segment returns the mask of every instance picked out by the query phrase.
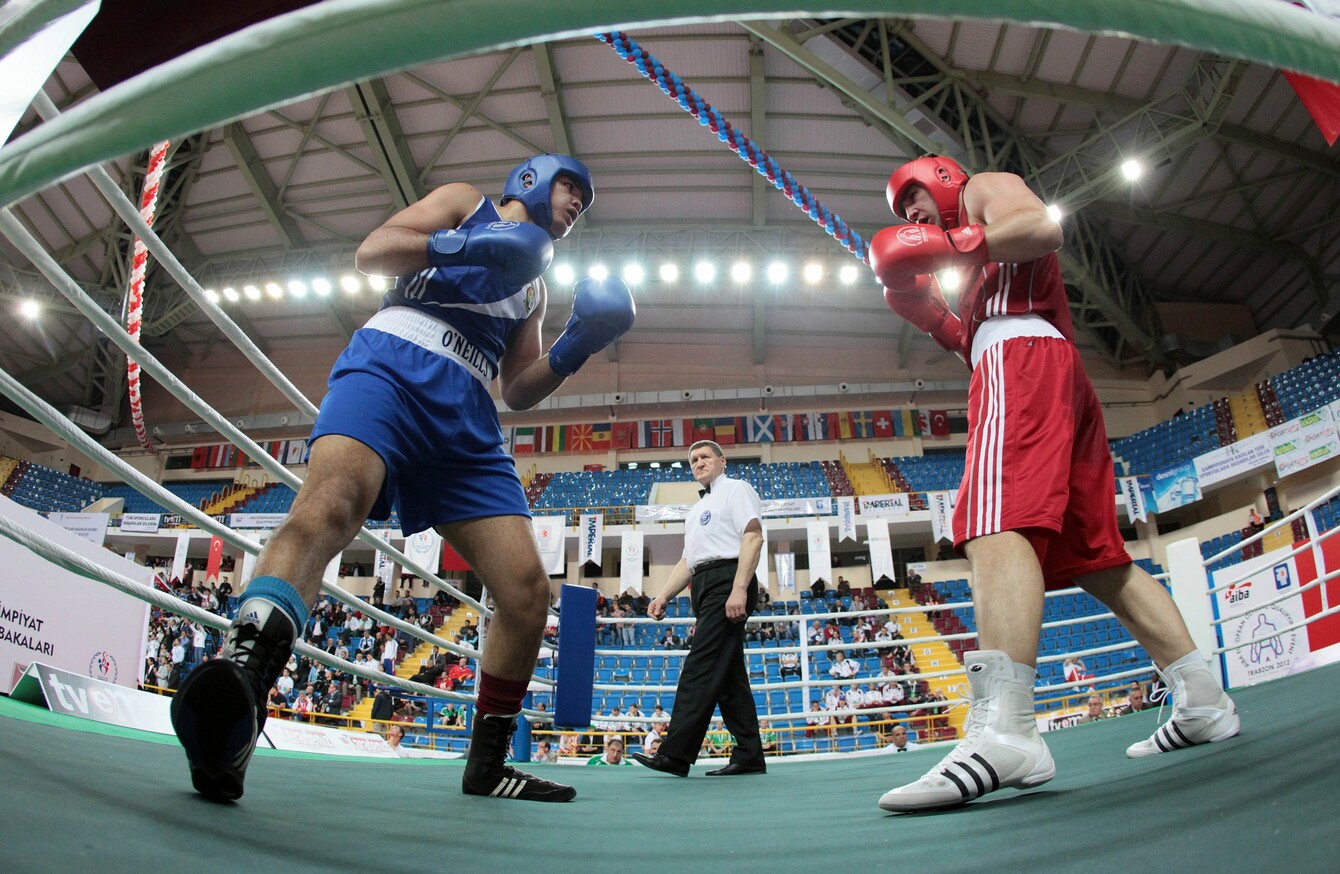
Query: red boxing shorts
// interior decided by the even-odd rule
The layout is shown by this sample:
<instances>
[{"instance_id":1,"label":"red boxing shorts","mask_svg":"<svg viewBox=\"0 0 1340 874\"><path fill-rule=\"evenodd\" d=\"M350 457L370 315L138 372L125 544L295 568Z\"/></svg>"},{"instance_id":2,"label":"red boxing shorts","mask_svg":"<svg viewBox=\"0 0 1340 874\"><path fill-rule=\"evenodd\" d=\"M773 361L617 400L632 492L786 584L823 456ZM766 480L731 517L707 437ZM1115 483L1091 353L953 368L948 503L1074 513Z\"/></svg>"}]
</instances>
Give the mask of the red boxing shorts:
<instances>
[{"instance_id":1,"label":"red boxing shorts","mask_svg":"<svg viewBox=\"0 0 1340 874\"><path fill-rule=\"evenodd\" d=\"M1027 537L1038 556L1047 589L1065 588L1075 576L1130 563L1116 519L1114 470L1100 406L1075 346L1065 338L1015 337L986 349L971 377L968 415L970 426L965 472L954 511L955 548L961 552L967 540L1011 530Z\"/></svg>"}]
</instances>

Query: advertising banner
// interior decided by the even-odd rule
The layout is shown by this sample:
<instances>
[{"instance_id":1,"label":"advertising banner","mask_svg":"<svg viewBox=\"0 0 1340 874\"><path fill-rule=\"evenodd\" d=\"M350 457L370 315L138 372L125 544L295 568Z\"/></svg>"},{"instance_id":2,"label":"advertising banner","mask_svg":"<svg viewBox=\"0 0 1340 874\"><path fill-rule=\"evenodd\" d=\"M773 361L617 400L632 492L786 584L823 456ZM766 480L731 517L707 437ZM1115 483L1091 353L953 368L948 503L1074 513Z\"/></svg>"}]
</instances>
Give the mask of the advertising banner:
<instances>
[{"instance_id":1,"label":"advertising banner","mask_svg":"<svg viewBox=\"0 0 1340 874\"><path fill-rule=\"evenodd\" d=\"M887 494L863 496L859 497L860 514L864 516L891 516L906 515L910 510L909 495L905 493L896 493L894 494Z\"/></svg>"},{"instance_id":2,"label":"advertising banner","mask_svg":"<svg viewBox=\"0 0 1340 874\"><path fill-rule=\"evenodd\" d=\"M829 523L822 521L811 521L806 524L807 536L808 560L811 583L820 579L828 582L832 582L831 547L829 529Z\"/></svg>"},{"instance_id":3,"label":"advertising banner","mask_svg":"<svg viewBox=\"0 0 1340 874\"><path fill-rule=\"evenodd\" d=\"M0 693L8 693L17 671L36 661L80 675L134 688L140 679L150 605L102 583L56 566L8 537L0 540L0 638ZM38 535L80 555L91 562L146 585L152 585L153 572L80 537L7 498L0 495L0 513Z\"/></svg>"},{"instance_id":4,"label":"advertising banner","mask_svg":"<svg viewBox=\"0 0 1340 874\"><path fill-rule=\"evenodd\" d=\"M1153 500L1156 512L1166 512L1199 500L1202 496L1193 461L1188 461L1180 465L1154 474L1151 479Z\"/></svg>"},{"instance_id":5,"label":"advertising banner","mask_svg":"<svg viewBox=\"0 0 1340 874\"><path fill-rule=\"evenodd\" d=\"M796 591L795 570L795 553L776 553L775 557L778 591L784 595L790 594L794 595Z\"/></svg>"},{"instance_id":6,"label":"advertising banner","mask_svg":"<svg viewBox=\"0 0 1340 874\"><path fill-rule=\"evenodd\" d=\"M882 577L886 577L891 581L896 579L892 557L888 523L886 519L880 518L866 520L869 543L870 563L872 583L878 582Z\"/></svg>"},{"instance_id":7,"label":"advertising banner","mask_svg":"<svg viewBox=\"0 0 1340 874\"><path fill-rule=\"evenodd\" d=\"M1229 580L1238 580L1222 591L1214 594L1214 617L1227 620L1217 626L1220 646L1237 647L1220 655L1228 686L1244 686L1287 675L1294 663L1309 652L1306 629L1282 630L1303 621L1306 616L1302 599L1297 593L1301 583L1298 565L1287 549L1282 549L1212 572L1213 585L1218 586ZM1274 604L1263 605L1289 592L1295 593Z\"/></svg>"},{"instance_id":8,"label":"advertising banner","mask_svg":"<svg viewBox=\"0 0 1340 874\"><path fill-rule=\"evenodd\" d=\"M1340 442L1330 409L1324 407L1269 430L1269 440L1274 453L1276 469L1279 476L1284 477L1340 455Z\"/></svg>"},{"instance_id":9,"label":"advertising banner","mask_svg":"<svg viewBox=\"0 0 1340 874\"><path fill-rule=\"evenodd\" d=\"M629 531L622 534L620 560L620 593L630 591L641 595L643 588L644 537L643 532Z\"/></svg>"},{"instance_id":10,"label":"advertising banner","mask_svg":"<svg viewBox=\"0 0 1340 874\"><path fill-rule=\"evenodd\" d=\"M579 522L579 547L578 564L584 564L590 562L601 567L603 543L603 514L596 514L581 514Z\"/></svg>"},{"instance_id":11,"label":"advertising banner","mask_svg":"<svg viewBox=\"0 0 1340 874\"><path fill-rule=\"evenodd\" d=\"M138 533L155 534L159 532L161 514L155 513L123 513L120 519L120 532L125 533Z\"/></svg>"},{"instance_id":12,"label":"advertising banner","mask_svg":"<svg viewBox=\"0 0 1340 874\"><path fill-rule=\"evenodd\" d=\"M927 495L931 516L933 540L937 543L943 541L953 543L953 513L956 502L957 491L947 491L932 492Z\"/></svg>"},{"instance_id":13,"label":"advertising banner","mask_svg":"<svg viewBox=\"0 0 1340 874\"><path fill-rule=\"evenodd\" d=\"M230 515L230 527L237 529L272 529L277 528L288 518L286 513L236 513Z\"/></svg>"},{"instance_id":14,"label":"advertising banner","mask_svg":"<svg viewBox=\"0 0 1340 874\"><path fill-rule=\"evenodd\" d=\"M547 516L545 517L532 517L533 532L543 565L547 574L552 576L564 573L565 567L565 558L566 516Z\"/></svg>"},{"instance_id":15,"label":"advertising banner","mask_svg":"<svg viewBox=\"0 0 1340 874\"><path fill-rule=\"evenodd\" d=\"M839 532L839 543L849 539L854 541L857 539L855 518L856 514L855 497L837 497Z\"/></svg>"},{"instance_id":16,"label":"advertising banner","mask_svg":"<svg viewBox=\"0 0 1340 874\"><path fill-rule=\"evenodd\" d=\"M51 512L47 517L51 522L84 539L99 546L104 545L106 532L109 524L110 515L106 513L75 513Z\"/></svg>"},{"instance_id":17,"label":"advertising banner","mask_svg":"<svg viewBox=\"0 0 1340 874\"><path fill-rule=\"evenodd\" d=\"M1199 483L1203 490L1273 463L1274 453L1268 432L1262 432L1196 457L1194 462Z\"/></svg>"}]
</instances>

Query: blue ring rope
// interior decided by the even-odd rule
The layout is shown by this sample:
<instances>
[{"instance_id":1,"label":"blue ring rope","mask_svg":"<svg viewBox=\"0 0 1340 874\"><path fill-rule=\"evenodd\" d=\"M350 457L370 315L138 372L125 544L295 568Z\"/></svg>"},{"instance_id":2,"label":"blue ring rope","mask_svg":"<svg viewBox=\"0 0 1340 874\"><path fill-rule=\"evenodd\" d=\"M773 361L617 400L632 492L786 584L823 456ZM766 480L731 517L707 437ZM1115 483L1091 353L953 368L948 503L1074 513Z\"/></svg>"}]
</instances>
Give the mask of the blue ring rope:
<instances>
[{"instance_id":1,"label":"blue ring rope","mask_svg":"<svg viewBox=\"0 0 1340 874\"><path fill-rule=\"evenodd\" d=\"M655 84L704 126L708 127L742 159L751 165L804 211L836 241L863 262L867 260L868 245L842 218L829 210L787 171L781 168L771 156L748 137L742 134L714 107L623 32L601 32L594 36L610 46L624 59L635 66L640 74Z\"/></svg>"}]
</instances>

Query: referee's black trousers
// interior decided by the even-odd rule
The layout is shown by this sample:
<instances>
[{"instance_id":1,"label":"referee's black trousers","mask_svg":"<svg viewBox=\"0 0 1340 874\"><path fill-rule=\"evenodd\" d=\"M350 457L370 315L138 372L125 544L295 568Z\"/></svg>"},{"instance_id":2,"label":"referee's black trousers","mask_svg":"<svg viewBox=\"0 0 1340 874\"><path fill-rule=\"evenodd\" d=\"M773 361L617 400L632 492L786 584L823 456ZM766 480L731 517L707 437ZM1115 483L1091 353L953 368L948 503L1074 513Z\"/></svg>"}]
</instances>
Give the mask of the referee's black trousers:
<instances>
[{"instance_id":1,"label":"referee's black trousers","mask_svg":"<svg viewBox=\"0 0 1340 874\"><path fill-rule=\"evenodd\" d=\"M724 608L733 588L737 562L729 562L695 574L692 581L691 600L697 623L689 652L680 674L668 733L660 748L660 753L673 759L693 763L698 757L714 711L719 706L725 726L736 739L730 762L750 766L764 764L757 713L743 654L745 623L729 621ZM757 604L757 581L753 578L745 606L751 616Z\"/></svg>"}]
</instances>

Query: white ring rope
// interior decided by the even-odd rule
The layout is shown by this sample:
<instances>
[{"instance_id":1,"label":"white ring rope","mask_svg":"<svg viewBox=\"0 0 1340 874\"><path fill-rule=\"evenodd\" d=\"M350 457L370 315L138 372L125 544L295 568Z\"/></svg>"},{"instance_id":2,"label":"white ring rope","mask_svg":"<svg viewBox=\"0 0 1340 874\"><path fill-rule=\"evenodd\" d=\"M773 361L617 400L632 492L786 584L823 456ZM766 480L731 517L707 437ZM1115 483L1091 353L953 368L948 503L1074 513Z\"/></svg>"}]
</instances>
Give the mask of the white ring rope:
<instances>
[{"instance_id":1,"label":"white ring rope","mask_svg":"<svg viewBox=\"0 0 1340 874\"><path fill-rule=\"evenodd\" d=\"M97 581L170 612L188 617L218 630L226 630L230 625L229 620L101 566L41 536L11 519L0 516L0 533L54 564L89 579ZM443 690L363 667L340 658L299 640L295 642L294 651L345 673L353 674L384 685L392 685L417 695L473 703L477 696ZM525 714L533 719L543 721L551 719L553 715L542 711L524 710Z\"/></svg>"},{"instance_id":2,"label":"white ring rope","mask_svg":"<svg viewBox=\"0 0 1340 874\"><path fill-rule=\"evenodd\" d=\"M0 210L0 230L77 309L175 397L243 450L263 468L297 492L302 481L206 403L151 354L133 342L117 321L108 316L48 254L7 208ZM492 610L439 578L363 526L357 535L357 539L382 551L426 581L480 611L481 616L492 616Z\"/></svg>"}]
</instances>

